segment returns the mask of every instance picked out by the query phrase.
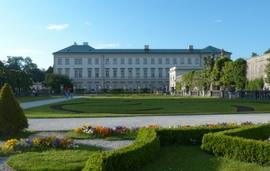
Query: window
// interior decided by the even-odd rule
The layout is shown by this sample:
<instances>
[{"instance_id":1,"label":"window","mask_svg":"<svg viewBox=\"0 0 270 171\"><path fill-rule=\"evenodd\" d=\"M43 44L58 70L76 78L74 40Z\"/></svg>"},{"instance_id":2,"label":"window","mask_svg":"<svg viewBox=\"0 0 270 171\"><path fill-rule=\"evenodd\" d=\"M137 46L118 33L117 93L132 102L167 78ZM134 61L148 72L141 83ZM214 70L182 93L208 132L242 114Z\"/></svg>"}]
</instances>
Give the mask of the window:
<instances>
[{"instance_id":1,"label":"window","mask_svg":"<svg viewBox=\"0 0 270 171\"><path fill-rule=\"evenodd\" d=\"M113 68L113 77L116 78L117 76L117 68Z\"/></svg>"},{"instance_id":2,"label":"window","mask_svg":"<svg viewBox=\"0 0 270 171\"><path fill-rule=\"evenodd\" d=\"M162 70L164 69L160 68L158 70L158 77L161 78L162 78Z\"/></svg>"},{"instance_id":3,"label":"window","mask_svg":"<svg viewBox=\"0 0 270 171\"><path fill-rule=\"evenodd\" d=\"M161 64L162 64L162 58L159 58L158 63Z\"/></svg>"},{"instance_id":4,"label":"window","mask_svg":"<svg viewBox=\"0 0 270 171\"><path fill-rule=\"evenodd\" d=\"M105 77L108 78L109 78L109 68L105 68Z\"/></svg>"},{"instance_id":5,"label":"window","mask_svg":"<svg viewBox=\"0 0 270 171\"><path fill-rule=\"evenodd\" d=\"M140 68L136 68L136 78L139 78L140 76Z\"/></svg>"},{"instance_id":6,"label":"window","mask_svg":"<svg viewBox=\"0 0 270 171\"><path fill-rule=\"evenodd\" d=\"M188 64L192 64L191 58L188 58Z\"/></svg>"},{"instance_id":7,"label":"window","mask_svg":"<svg viewBox=\"0 0 270 171\"><path fill-rule=\"evenodd\" d=\"M201 63L200 62L199 58L195 58L195 63L197 64Z\"/></svg>"},{"instance_id":8,"label":"window","mask_svg":"<svg viewBox=\"0 0 270 171\"><path fill-rule=\"evenodd\" d=\"M121 64L125 64L125 58L121 58Z\"/></svg>"},{"instance_id":9,"label":"window","mask_svg":"<svg viewBox=\"0 0 270 171\"><path fill-rule=\"evenodd\" d=\"M74 71L75 72L74 75L75 78L82 78L82 68L75 68Z\"/></svg>"},{"instance_id":10,"label":"window","mask_svg":"<svg viewBox=\"0 0 270 171\"><path fill-rule=\"evenodd\" d=\"M166 76L169 77L169 68L165 68Z\"/></svg>"},{"instance_id":11,"label":"window","mask_svg":"<svg viewBox=\"0 0 270 171\"><path fill-rule=\"evenodd\" d=\"M180 58L180 63L183 64L185 63L185 58L181 57L183 58Z\"/></svg>"},{"instance_id":12,"label":"window","mask_svg":"<svg viewBox=\"0 0 270 171\"><path fill-rule=\"evenodd\" d=\"M147 78L148 72L148 68L143 68L143 72L144 78Z\"/></svg>"},{"instance_id":13,"label":"window","mask_svg":"<svg viewBox=\"0 0 270 171\"><path fill-rule=\"evenodd\" d=\"M117 58L113 58L113 64L116 65L117 63Z\"/></svg>"},{"instance_id":14,"label":"window","mask_svg":"<svg viewBox=\"0 0 270 171\"><path fill-rule=\"evenodd\" d=\"M70 64L70 60L71 59L67 58L65 60L65 65L69 65Z\"/></svg>"},{"instance_id":15,"label":"window","mask_svg":"<svg viewBox=\"0 0 270 171\"><path fill-rule=\"evenodd\" d=\"M170 64L170 58L166 58L166 64Z\"/></svg>"},{"instance_id":16,"label":"window","mask_svg":"<svg viewBox=\"0 0 270 171\"><path fill-rule=\"evenodd\" d=\"M99 68L95 68L95 78L99 78Z\"/></svg>"},{"instance_id":17,"label":"window","mask_svg":"<svg viewBox=\"0 0 270 171\"><path fill-rule=\"evenodd\" d=\"M132 63L132 58L128 58L128 64L131 65Z\"/></svg>"},{"instance_id":18,"label":"window","mask_svg":"<svg viewBox=\"0 0 270 171\"><path fill-rule=\"evenodd\" d=\"M88 68L88 78L92 78L92 68Z\"/></svg>"},{"instance_id":19,"label":"window","mask_svg":"<svg viewBox=\"0 0 270 171\"><path fill-rule=\"evenodd\" d=\"M143 58L145 59L143 61L146 66L147 63L147 58Z\"/></svg>"},{"instance_id":20,"label":"window","mask_svg":"<svg viewBox=\"0 0 270 171\"><path fill-rule=\"evenodd\" d=\"M125 76L125 68L121 68L120 70L121 78L124 78Z\"/></svg>"},{"instance_id":21,"label":"window","mask_svg":"<svg viewBox=\"0 0 270 171\"><path fill-rule=\"evenodd\" d=\"M136 58L136 64L139 65L140 63L140 58Z\"/></svg>"},{"instance_id":22,"label":"window","mask_svg":"<svg viewBox=\"0 0 270 171\"><path fill-rule=\"evenodd\" d=\"M177 64L177 58L173 58L173 64Z\"/></svg>"},{"instance_id":23,"label":"window","mask_svg":"<svg viewBox=\"0 0 270 171\"><path fill-rule=\"evenodd\" d=\"M75 58L77 59L73 59L75 60L74 63L76 65L81 65L82 63L82 59L80 58Z\"/></svg>"},{"instance_id":24,"label":"window","mask_svg":"<svg viewBox=\"0 0 270 171\"><path fill-rule=\"evenodd\" d=\"M92 58L88 58L88 64L92 64Z\"/></svg>"},{"instance_id":25,"label":"window","mask_svg":"<svg viewBox=\"0 0 270 171\"><path fill-rule=\"evenodd\" d=\"M154 78L155 78L155 68L151 68L151 77Z\"/></svg>"},{"instance_id":26,"label":"window","mask_svg":"<svg viewBox=\"0 0 270 171\"><path fill-rule=\"evenodd\" d=\"M69 77L70 73L70 68L65 68L65 75Z\"/></svg>"},{"instance_id":27,"label":"window","mask_svg":"<svg viewBox=\"0 0 270 171\"><path fill-rule=\"evenodd\" d=\"M105 60L105 64L108 65L109 65L109 58L106 58Z\"/></svg>"},{"instance_id":28,"label":"window","mask_svg":"<svg viewBox=\"0 0 270 171\"><path fill-rule=\"evenodd\" d=\"M151 58L151 63L152 65L155 64L155 59L153 58Z\"/></svg>"},{"instance_id":29,"label":"window","mask_svg":"<svg viewBox=\"0 0 270 171\"><path fill-rule=\"evenodd\" d=\"M128 68L128 77L131 78L132 78L133 73L131 72L133 71L132 68Z\"/></svg>"},{"instance_id":30,"label":"window","mask_svg":"<svg viewBox=\"0 0 270 171\"><path fill-rule=\"evenodd\" d=\"M99 58L95 58L95 64L98 65L99 63Z\"/></svg>"},{"instance_id":31,"label":"window","mask_svg":"<svg viewBox=\"0 0 270 171\"><path fill-rule=\"evenodd\" d=\"M57 73L61 75L62 73L62 68L58 68L57 71Z\"/></svg>"},{"instance_id":32,"label":"window","mask_svg":"<svg viewBox=\"0 0 270 171\"><path fill-rule=\"evenodd\" d=\"M58 65L62 65L62 58L58 58Z\"/></svg>"}]
</instances>

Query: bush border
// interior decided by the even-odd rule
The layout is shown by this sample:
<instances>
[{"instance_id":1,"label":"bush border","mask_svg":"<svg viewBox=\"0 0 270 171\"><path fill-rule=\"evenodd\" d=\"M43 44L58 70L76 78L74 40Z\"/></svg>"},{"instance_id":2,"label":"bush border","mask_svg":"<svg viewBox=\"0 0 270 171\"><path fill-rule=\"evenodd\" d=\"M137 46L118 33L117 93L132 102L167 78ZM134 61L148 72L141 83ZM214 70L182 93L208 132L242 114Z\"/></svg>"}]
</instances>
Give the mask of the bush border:
<instances>
[{"instance_id":1,"label":"bush border","mask_svg":"<svg viewBox=\"0 0 270 171\"><path fill-rule=\"evenodd\" d=\"M270 123L266 124L251 126L230 130L214 133L209 133L204 135L202 141L201 149L208 152L212 153L216 155L223 156L232 159L248 162L254 162L262 165L270 162L270 143L262 141L268 133L270 136Z\"/></svg>"}]
</instances>

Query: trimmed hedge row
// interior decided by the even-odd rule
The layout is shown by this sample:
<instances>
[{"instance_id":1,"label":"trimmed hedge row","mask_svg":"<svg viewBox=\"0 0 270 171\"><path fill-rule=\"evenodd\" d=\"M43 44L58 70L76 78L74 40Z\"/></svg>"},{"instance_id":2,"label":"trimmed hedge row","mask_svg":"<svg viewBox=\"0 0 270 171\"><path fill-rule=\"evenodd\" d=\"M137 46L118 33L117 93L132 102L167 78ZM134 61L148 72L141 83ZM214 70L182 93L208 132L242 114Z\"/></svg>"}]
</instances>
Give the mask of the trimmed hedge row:
<instances>
[{"instance_id":1,"label":"trimmed hedge row","mask_svg":"<svg viewBox=\"0 0 270 171\"><path fill-rule=\"evenodd\" d=\"M259 164L265 164L270 162L270 143L260 140L266 140L270 134L270 124L264 124L257 126L251 126L220 132L214 133L210 133L203 136L201 148L206 151L214 154L219 155L233 159L249 162L255 162ZM252 139L246 139L248 138L254 138Z\"/></svg>"},{"instance_id":2,"label":"trimmed hedge row","mask_svg":"<svg viewBox=\"0 0 270 171\"><path fill-rule=\"evenodd\" d=\"M83 171L117 171L136 170L145 164L153 159L157 154L159 152L160 146L159 140L156 133L155 129L143 128L139 132L135 142L131 145L121 149L110 152L102 152L96 153L90 156Z\"/></svg>"},{"instance_id":3,"label":"trimmed hedge row","mask_svg":"<svg viewBox=\"0 0 270 171\"><path fill-rule=\"evenodd\" d=\"M91 155L86 164L83 171L123 171L130 170L128 171L136 170L140 169L143 165L147 163L153 159L157 156L161 145L178 144L201 144L202 136L207 133L212 132L222 131L238 127L234 125L213 125L209 126L188 127L172 128L162 128L160 129L142 128L139 132L134 144L127 147L117 150L110 152L101 152L95 153Z\"/></svg>"},{"instance_id":4,"label":"trimmed hedge row","mask_svg":"<svg viewBox=\"0 0 270 171\"><path fill-rule=\"evenodd\" d=\"M187 144L185 145L194 144L198 144L200 145L202 141L203 135L212 132L217 132L235 128L237 128L240 126L232 125L214 125L212 126L200 126L194 127L166 128L159 129L157 132L158 136L160 140L161 145L166 146L166 145L177 144Z\"/></svg>"}]
</instances>

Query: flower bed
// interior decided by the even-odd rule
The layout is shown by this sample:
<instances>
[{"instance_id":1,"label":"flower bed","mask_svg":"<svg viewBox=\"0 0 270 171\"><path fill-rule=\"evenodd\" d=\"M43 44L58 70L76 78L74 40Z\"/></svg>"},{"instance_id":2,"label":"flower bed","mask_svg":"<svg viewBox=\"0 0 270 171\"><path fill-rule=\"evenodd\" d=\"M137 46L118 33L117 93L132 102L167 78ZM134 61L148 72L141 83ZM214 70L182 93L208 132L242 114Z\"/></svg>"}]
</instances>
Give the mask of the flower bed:
<instances>
[{"instance_id":1,"label":"flower bed","mask_svg":"<svg viewBox=\"0 0 270 171\"><path fill-rule=\"evenodd\" d=\"M2 153L12 153L20 151L37 150L56 149L67 149L76 147L72 140L67 138L57 138L53 136L49 136L47 137L38 137L31 139L19 139L21 140L16 139L12 139L8 140L0 146L0 149Z\"/></svg>"},{"instance_id":2,"label":"flower bed","mask_svg":"<svg viewBox=\"0 0 270 171\"><path fill-rule=\"evenodd\" d=\"M88 125L84 125L83 127L77 128L69 132L68 132L67 136L70 138L77 139L84 139L101 138L105 138L113 140L114 139L135 139L139 128L130 128L122 126L112 127L114 128L100 126L96 126L96 127Z\"/></svg>"},{"instance_id":3,"label":"flower bed","mask_svg":"<svg viewBox=\"0 0 270 171\"><path fill-rule=\"evenodd\" d=\"M270 134L270 124L264 124L262 125L250 126L237 129L231 130L215 133L211 133L204 135L202 142L201 148L206 151L214 154L224 156L228 158L235 159L242 161L251 162L255 162L259 164L265 164L270 162L270 144L266 140Z\"/></svg>"}]
</instances>

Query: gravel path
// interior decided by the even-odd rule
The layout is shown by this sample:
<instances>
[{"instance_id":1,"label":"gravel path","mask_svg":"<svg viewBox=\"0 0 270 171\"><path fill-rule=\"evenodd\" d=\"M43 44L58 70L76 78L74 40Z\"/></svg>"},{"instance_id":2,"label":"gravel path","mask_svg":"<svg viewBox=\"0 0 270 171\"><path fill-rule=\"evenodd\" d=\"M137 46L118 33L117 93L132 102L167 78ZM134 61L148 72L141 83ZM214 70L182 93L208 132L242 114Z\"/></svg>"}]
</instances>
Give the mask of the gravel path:
<instances>
[{"instance_id":1,"label":"gravel path","mask_svg":"<svg viewBox=\"0 0 270 171\"><path fill-rule=\"evenodd\" d=\"M15 170L11 168L5 163L8 158L6 157L0 157L0 171L15 171Z\"/></svg>"},{"instance_id":2,"label":"gravel path","mask_svg":"<svg viewBox=\"0 0 270 171\"><path fill-rule=\"evenodd\" d=\"M40 106L50 104L61 102L68 101L74 99L81 98L78 96L74 96L76 97L71 98L73 99L69 98L58 98L54 99L40 100L36 101L26 102L20 104L23 109L26 109Z\"/></svg>"},{"instance_id":3,"label":"gravel path","mask_svg":"<svg viewBox=\"0 0 270 171\"><path fill-rule=\"evenodd\" d=\"M192 115L170 116L152 116L130 117L115 117L109 118L111 117L101 118L70 118L48 119L29 119L29 130L46 131L66 130L70 130L75 128L80 127L85 124L108 126L109 127L117 126L138 127L146 126L152 124L157 124L161 126L166 127L177 125L196 125L211 124L215 124L223 122L232 123L230 122L238 123L247 122L247 121L255 123L265 123L270 121L270 114L228 114L224 115Z\"/></svg>"}]
</instances>

